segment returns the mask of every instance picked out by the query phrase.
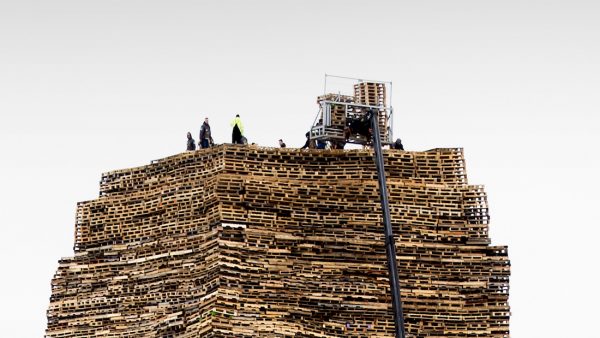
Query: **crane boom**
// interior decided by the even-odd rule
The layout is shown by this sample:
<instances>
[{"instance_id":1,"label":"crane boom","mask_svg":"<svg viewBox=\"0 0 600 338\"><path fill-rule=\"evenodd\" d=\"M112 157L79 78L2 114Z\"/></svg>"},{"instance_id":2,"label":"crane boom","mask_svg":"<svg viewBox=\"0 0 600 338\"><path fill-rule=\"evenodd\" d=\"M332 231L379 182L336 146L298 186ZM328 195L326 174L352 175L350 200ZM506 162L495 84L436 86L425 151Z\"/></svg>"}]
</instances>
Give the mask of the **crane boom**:
<instances>
[{"instance_id":1,"label":"crane boom","mask_svg":"<svg viewBox=\"0 0 600 338\"><path fill-rule=\"evenodd\" d=\"M395 338L405 338L405 331L402 304L400 296L399 276L397 266L395 242L393 235L390 216L389 205L382 149L379 130L378 113L377 109L371 109L371 123L373 142L373 146L375 154L375 159L377 170L382 209L386 251L389 275L389 279L392 295L392 303L394 315L395 329Z\"/></svg>"}]
</instances>

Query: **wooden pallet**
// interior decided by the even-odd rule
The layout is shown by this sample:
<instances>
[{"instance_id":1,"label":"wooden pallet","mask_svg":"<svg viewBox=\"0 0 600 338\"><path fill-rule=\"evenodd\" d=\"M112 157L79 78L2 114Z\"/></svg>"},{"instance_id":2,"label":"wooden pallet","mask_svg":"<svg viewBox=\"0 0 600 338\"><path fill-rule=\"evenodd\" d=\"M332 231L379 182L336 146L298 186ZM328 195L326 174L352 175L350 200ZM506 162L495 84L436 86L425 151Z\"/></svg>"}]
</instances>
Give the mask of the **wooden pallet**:
<instances>
[{"instance_id":1,"label":"wooden pallet","mask_svg":"<svg viewBox=\"0 0 600 338\"><path fill-rule=\"evenodd\" d=\"M381 106L386 106L386 89L384 84L380 83L362 82L354 85L354 95L356 103L368 105Z\"/></svg>"}]
</instances>

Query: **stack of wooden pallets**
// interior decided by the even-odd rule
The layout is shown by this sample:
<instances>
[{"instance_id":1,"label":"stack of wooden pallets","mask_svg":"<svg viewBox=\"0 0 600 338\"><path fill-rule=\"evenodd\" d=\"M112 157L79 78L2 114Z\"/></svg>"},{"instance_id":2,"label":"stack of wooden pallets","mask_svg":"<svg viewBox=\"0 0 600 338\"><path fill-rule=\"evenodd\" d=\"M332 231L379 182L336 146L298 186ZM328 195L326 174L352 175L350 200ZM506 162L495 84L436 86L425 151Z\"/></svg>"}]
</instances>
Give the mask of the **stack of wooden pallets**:
<instances>
[{"instance_id":1,"label":"stack of wooden pallets","mask_svg":"<svg viewBox=\"0 0 600 338\"><path fill-rule=\"evenodd\" d=\"M355 99L353 96L349 96L337 94L327 94L318 96L317 103L321 104L324 108L329 110L329 119L327 122L324 115L328 115L323 110L320 117L326 125L337 131L336 133L340 140L343 139L344 131L347 126L347 116L350 115L356 114L354 107L346 104L353 104ZM340 102L340 104L331 103L327 105L323 105L323 101L336 102ZM327 131L331 134L331 130Z\"/></svg>"},{"instance_id":2,"label":"stack of wooden pallets","mask_svg":"<svg viewBox=\"0 0 600 338\"><path fill-rule=\"evenodd\" d=\"M381 83L373 82L361 82L354 85L354 97L356 98L356 102L360 104L375 106L386 106L386 91L385 84Z\"/></svg>"},{"instance_id":3,"label":"stack of wooden pallets","mask_svg":"<svg viewBox=\"0 0 600 338\"><path fill-rule=\"evenodd\" d=\"M386 107L386 102L387 98L386 93L386 88L384 83L370 82L361 82L354 85L354 94L357 103L367 105L373 106ZM387 139L388 131L388 123L385 110L381 109L379 112L379 126L381 139L385 141L394 141Z\"/></svg>"},{"instance_id":4,"label":"stack of wooden pallets","mask_svg":"<svg viewBox=\"0 0 600 338\"><path fill-rule=\"evenodd\" d=\"M52 284L52 294L48 311L47 337L393 337L393 323L377 181L371 150L334 151L274 149L229 145L171 156L141 167L111 172L102 175L99 198L77 204L74 257L62 258ZM486 194L481 186L468 185L462 149L437 149L425 152L386 151L385 158L393 226L397 239L397 256L407 332L413 337L508 337L508 292L510 268L506 246L489 246Z\"/></svg>"}]
</instances>

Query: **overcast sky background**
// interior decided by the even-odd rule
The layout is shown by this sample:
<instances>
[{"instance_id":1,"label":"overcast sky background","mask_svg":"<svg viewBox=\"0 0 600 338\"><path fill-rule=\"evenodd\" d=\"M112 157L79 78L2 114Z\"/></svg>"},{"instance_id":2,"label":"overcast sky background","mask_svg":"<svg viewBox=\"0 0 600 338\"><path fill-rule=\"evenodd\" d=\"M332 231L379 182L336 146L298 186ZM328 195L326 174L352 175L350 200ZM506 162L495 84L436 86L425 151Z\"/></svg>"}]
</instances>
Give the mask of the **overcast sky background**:
<instances>
[{"instance_id":1,"label":"overcast sky background","mask_svg":"<svg viewBox=\"0 0 600 338\"><path fill-rule=\"evenodd\" d=\"M72 255L75 203L97 197L101 172L140 165L184 150L187 130L197 136L202 119L209 116L216 143L230 142L229 120L237 113L241 114L249 141L273 147L281 137L290 147L303 145L304 135L317 112L316 97L323 92L324 73L393 81L393 104L396 114L394 131L408 150L425 150L437 147L464 147L470 184L484 184L489 195L492 244L508 245L512 268L510 304L512 308L511 337L598 337L598 236L599 178L600 4L596 1L519 0L321 1L48 1L0 0L0 337L43 337L51 282L60 257Z\"/></svg>"}]
</instances>

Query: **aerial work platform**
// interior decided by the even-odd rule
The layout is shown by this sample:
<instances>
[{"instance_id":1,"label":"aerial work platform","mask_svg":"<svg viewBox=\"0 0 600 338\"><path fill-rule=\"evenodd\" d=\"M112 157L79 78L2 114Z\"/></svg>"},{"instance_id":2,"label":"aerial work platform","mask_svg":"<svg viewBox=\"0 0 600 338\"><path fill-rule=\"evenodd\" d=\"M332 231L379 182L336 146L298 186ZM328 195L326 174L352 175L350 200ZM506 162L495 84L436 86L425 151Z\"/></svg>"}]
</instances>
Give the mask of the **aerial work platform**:
<instances>
[{"instance_id":1,"label":"aerial work platform","mask_svg":"<svg viewBox=\"0 0 600 338\"><path fill-rule=\"evenodd\" d=\"M311 140L318 140L329 142L333 148L346 144L372 145L369 111L374 109L378 111L380 138L383 145L393 144L393 109L391 105L391 98L387 94L392 82L357 79L330 75L325 75L325 93L317 98L317 102L319 106L319 111L313 123L310 133ZM328 93L327 81L329 77L353 80L353 95L339 93Z\"/></svg>"}]
</instances>

